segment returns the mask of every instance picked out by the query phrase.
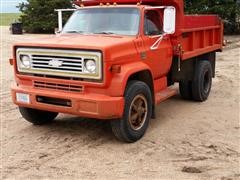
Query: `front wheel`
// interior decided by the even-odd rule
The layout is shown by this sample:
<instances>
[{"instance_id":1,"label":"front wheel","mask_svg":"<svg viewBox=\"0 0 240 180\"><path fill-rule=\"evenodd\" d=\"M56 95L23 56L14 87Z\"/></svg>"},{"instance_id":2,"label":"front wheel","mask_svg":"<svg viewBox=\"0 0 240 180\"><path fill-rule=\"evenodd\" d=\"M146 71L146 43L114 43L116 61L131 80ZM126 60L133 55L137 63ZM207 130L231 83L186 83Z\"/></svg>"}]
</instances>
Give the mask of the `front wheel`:
<instances>
[{"instance_id":1,"label":"front wheel","mask_svg":"<svg viewBox=\"0 0 240 180\"><path fill-rule=\"evenodd\" d=\"M42 125L48 123L53 120L57 117L58 113L53 112L45 111L34 109L22 107L19 107L19 110L23 118L29 122L35 125Z\"/></svg>"},{"instance_id":2,"label":"front wheel","mask_svg":"<svg viewBox=\"0 0 240 180\"><path fill-rule=\"evenodd\" d=\"M127 86L125 94L125 104L123 116L121 119L111 121L112 130L114 134L119 140L130 143L135 142L143 137L147 129L152 113L152 98L151 91L147 84L143 82L139 81L130 81Z\"/></svg>"}]
</instances>

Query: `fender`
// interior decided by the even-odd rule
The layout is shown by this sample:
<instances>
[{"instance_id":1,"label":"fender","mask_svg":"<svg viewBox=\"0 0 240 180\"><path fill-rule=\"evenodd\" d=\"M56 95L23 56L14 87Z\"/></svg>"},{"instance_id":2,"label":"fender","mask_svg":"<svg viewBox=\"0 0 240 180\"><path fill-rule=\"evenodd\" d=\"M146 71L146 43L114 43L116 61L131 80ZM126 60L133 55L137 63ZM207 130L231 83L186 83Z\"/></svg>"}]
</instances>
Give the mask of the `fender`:
<instances>
[{"instance_id":1,"label":"fender","mask_svg":"<svg viewBox=\"0 0 240 180\"><path fill-rule=\"evenodd\" d=\"M128 81L129 77L134 74L141 71L147 70L150 72L151 72L152 77L153 77L152 73L149 66L143 62L141 62L137 61L137 62L130 63L121 65L121 72L119 73L114 73L109 87L108 90L109 94L111 94L111 96L118 96L116 97L122 96L120 97L124 96L125 89Z\"/></svg>"}]
</instances>

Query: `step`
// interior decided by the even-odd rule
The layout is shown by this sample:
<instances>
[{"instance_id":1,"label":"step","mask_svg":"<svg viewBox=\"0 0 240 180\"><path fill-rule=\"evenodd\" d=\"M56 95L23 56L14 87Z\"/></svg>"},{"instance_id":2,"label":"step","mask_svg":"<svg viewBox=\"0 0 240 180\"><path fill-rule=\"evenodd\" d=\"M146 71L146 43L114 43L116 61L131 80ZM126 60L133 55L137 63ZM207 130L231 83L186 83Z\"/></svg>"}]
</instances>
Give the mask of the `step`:
<instances>
[{"instance_id":1,"label":"step","mask_svg":"<svg viewBox=\"0 0 240 180\"><path fill-rule=\"evenodd\" d=\"M170 87L172 88L167 88L163 90L158 93L155 94L155 104L159 104L159 103L164 101L173 96L177 94L178 90L175 88L174 88Z\"/></svg>"}]
</instances>

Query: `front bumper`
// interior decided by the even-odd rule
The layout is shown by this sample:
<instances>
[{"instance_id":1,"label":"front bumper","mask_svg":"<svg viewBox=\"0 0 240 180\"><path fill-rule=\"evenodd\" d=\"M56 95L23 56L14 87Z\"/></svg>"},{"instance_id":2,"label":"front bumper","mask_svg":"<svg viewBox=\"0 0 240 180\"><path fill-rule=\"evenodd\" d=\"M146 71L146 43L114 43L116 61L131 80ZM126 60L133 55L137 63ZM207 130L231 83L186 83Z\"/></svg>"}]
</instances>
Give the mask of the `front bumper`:
<instances>
[{"instance_id":1,"label":"front bumper","mask_svg":"<svg viewBox=\"0 0 240 180\"><path fill-rule=\"evenodd\" d=\"M124 97L112 97L105 95L90 93L80 93L62 92L58 92L50 90L46 90L38 89L31 87L27 86L20 87L22 86L12 86L12 94L13 102L17 105L21 107L26 107L36 109L49 111L70 114L77 115L83 117L100 119L105 120L103 119L108 119L121 118L123 113L124 105ZM36 98L41 96L52 98L66 99L72 103L69 107L39 102ZM22 93L30 95L30 104L25 103L21 103L17 101L16 97L16 93Z\"/></svg>"}]
</instances>

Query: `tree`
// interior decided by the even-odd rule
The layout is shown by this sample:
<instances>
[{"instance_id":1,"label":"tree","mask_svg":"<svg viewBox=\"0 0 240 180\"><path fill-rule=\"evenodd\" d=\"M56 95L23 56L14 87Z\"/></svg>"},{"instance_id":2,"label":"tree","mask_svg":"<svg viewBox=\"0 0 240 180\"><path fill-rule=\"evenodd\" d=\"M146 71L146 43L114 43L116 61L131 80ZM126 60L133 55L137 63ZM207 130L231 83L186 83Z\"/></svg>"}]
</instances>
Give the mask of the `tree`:
<instances>
[{"instance_id":1,"label":"tree","mask_svg":"<svg viewBox=\"0 0 240 180\"><path fill-rule=\"evenodd\" d=\"M54 28L57 27L57 22L58 24L57 17L57 13L53 11L55 10L53 9L69 8L73 7L70 0L28 0L26 1L28 2L19 4L19 8L22 13L20 17L20 21L23 23L23 27L26 32L35 33L52 33L54 32ZM64 17L63 15L63 19L65 22L67 18L68 20L69 14L65 13Z\"/></svg>"},{"instance_id":2,"label":"tree","mask_svg":"<svg viewBox=\"0 0 240 180\"><path fill-rule=\"evenodd\" d=\"M225 29L225 33L231 34L236 33L234 34L239 34L240 32L240 1L238 0L186 0L185 3L185 9L187 13L194 14L218 14L224 21Z\"/></svg>"}]
</instances>

